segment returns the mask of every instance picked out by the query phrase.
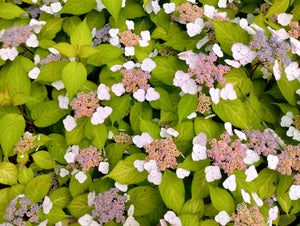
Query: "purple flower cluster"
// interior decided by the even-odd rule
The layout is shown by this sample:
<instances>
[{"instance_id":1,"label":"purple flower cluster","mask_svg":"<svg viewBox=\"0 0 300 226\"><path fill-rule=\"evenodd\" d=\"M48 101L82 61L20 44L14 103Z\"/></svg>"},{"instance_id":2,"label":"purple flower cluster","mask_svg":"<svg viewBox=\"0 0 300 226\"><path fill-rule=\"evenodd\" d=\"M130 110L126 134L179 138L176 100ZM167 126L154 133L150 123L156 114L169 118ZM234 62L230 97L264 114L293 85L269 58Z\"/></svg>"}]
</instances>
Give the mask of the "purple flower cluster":
<instances>
[{"instance_id":1,"label":"purple flower cluster","mask_svg":"<svg viewBox=\"0 0 300 226\"><path fill-rule=\"evenodd\" d=\"M286 66L288 66L291 62L290 56L287 55L287 52L291 50L291 46L286 42L273 35L270 37L266 36L264 31L260 30L259 30L253 38L253 39L250 43L250 48L255 51L256 51L256 55L258 59L262 62L268 62L272 65L274 65L276 59L279 59Z\"/></svg>"},{"instance_id":2,"label":"purple flower cluster","mask_svg":"<svg viewBox=\"0 0 300 226\"><path fill-rule=\"evenodd\" d=\"M249 141L247 143L247 147L250 148L259 155L261 155L261 154L266 157L270 155L276 155L276 149L279 149L277 141L271 133L266 131L262 132L258 130L254 130L250 131L245 131L245 133Z\"/></svg>"},{"instance_id":3,"label":"purple flower cluster","mask_svg":"<svg viewBox=\"0 0 300 226\"><path fill-rule=\"evenodd\" d=\"M23 219L25 218L29 218L29 221L33 223L33 222L38 223L39 219L39 216L35 214L43 207L41 206L31 202L27 197L23 196L20 200L19 197L18 197L10 202L6 210L6 214L4 217L7 221L11 222L15 225L25 226L27 220Z\"/></svg>"},{"instance_id":4,"label":"purple flower cluster","mask_svg":"<svg viewBox=\"0 0 300 226\"><path fill-rule=\"evenodd\" d=\"M244 158L246 158L247 154L246 155L247 148L242 144L240 139L235 139L232 143L229 134L225 132L225 133L221 134L221 140L213 139L209 141L211 148L210 150L207 150L207 156L213 159L214 161L214 165L218 166L221 168L223 168L226 173L232 174L235 169L240 170L244 170L246 169L246 165L243 161Z\"/></svg>"},{"instance_id":5,"label":"purple flower cluster","mask_svg":"<svg viewBox=\"0 0 300 226\"><path fill-rule=\"evenodd\" d=\"M76 160L82 167L82 171L84 172L88 171L91 167L98 167L100 162L103 160L102 154L103 153L96 148L91 145L90 147L83 149L82 148L77 156L76 154Z\"/></svg>"},{"instance_id":6,"label":"purple flower cluster","mask_svg":"<svg viewBox=\"0 0 300 226\"><path fill-rule=\"evenodd\" d=\"M100 29L95 31L94 37L93 41L92 46L97 46L104 43L108 43L110 38L111 38L109 32L110 28L111 30L110 24L106 24L105 26Z\"/></svg>"},{"instance_id":7,"label":"purple flower cluster","mask_svg":"<svg viewBox=\"0 0 300 226\"><path fill-rule=\"evenodd\" d=\"M111 220L115 220L118 223L122 222L123 224L125 220L124 214L126 209L125 210L125 205L126 197L118 194L119 189L115 188L111 188L110 190L103 193L99 193L95 198L94 204L95 208L92 212L92 217L97 220L100 224L102 224L106 223Z\"/></svg>"}]
</instances>

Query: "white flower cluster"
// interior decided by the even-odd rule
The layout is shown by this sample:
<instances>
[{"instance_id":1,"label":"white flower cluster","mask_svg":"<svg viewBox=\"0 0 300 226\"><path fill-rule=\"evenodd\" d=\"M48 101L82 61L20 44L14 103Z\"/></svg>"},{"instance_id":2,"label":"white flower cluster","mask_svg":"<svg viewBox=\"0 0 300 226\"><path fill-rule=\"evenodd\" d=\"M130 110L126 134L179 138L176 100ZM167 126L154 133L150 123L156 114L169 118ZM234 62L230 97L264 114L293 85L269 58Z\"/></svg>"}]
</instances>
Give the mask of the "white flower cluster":
<instances>
[{"instance_id":1,"label":"white flower cluster","mask_svg":"<svg viewBox=\"0 0 300 226\"><path fill-rule=\"evenodd\" d=\"M280 122L281 127L288 127L288 129L286 133L287 136L291 137L295 140L300 141L300 131L293 126L292 125L294 121L293 117L294 117L292 112L288 111L281 119L281 124Z\"/></svg>"}]
</instances>

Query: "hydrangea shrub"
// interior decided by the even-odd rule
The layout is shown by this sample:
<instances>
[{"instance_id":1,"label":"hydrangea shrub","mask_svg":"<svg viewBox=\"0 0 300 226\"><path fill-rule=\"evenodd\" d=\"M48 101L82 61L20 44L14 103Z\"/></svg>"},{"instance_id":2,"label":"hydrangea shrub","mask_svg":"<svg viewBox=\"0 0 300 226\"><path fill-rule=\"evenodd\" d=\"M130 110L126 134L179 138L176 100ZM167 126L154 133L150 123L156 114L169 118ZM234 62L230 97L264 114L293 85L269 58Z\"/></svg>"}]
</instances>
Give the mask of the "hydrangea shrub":
<instances>
[{"instance_id":1,"label":"hydrangea shrub","mask_svg":"<svg viewBox=\"0 0 300 226\"><path fill-rule=\"evenodd\" d=\"M31 0L0 0L0 225L135 225L200 225L288 225L299 222L300 206L300 70L299 66L300 46L300 2L295 0L252 1L248 0Z\"/></svg>"}]
</instances>

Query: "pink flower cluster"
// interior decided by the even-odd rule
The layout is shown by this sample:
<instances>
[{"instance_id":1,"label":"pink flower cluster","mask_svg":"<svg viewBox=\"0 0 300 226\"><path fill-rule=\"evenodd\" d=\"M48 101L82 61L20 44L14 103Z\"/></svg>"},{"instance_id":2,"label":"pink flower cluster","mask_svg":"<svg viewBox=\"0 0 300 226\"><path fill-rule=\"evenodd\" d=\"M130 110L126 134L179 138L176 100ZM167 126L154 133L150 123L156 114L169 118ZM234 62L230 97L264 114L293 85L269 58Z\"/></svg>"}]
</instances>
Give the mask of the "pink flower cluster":
<instances>
[{"instance_id":1,"label":"pink flower cluster","mask_svg":"<svg viewBox=\"0 0 300 226\"><path fill-rule=\"evenodd\" d=\"M190 23L188 22L194 23L197 18L202 18L203 16L203 9L195 4L194 5L190 4L192 3L186 2L177 7L176 9L180 14L179 18L174 15L172 15L172 18L174 21L178 21L182 23Z\"/></svg>"},{"instance_id":2,"label":"pink flower cluster","mask_svg":"<svg viewBox=\"0 0 300 226\"><path fill-rule=\"evenodd\" d=\"M157 166L160 171L164 171L166 168L170 168L174 169L178 164L176 160L176 156L177 158L181 153L177 148L173 141L173 137L169 137L165 139L156 139L150 144L148 144L144 146L145 150L148 154L147 158L146 156L146 161L154 160L157 164Z\"/></svg>"},{"instance_id":3,"label":"pink flower cluster","mask_svg":"<svg viewBox=\"0 0 300 226\"><path fill-rule=\"evenodd\" d=\"M14 151L21 153L25 153L25 152L33 149L36 148L36 144L35 146L33 143L36 138L35 136L32 136L32 134L28 132L25 132L23 135L19 140L15 146Z\"/></svg>"},{"instance_id":4,"label":"pink flower cluster","mask_svg":"<svg viewBox=\"0 0 300 226\"><path fill-rule=\"evenodd\" d=\"M80 118L86 116L91 118L95 110L99 107L100 107L99 102L100 100L97 98L96 93L97 92L91 92L87 93L79 92L76 96L78 97L74 98L73 99L70 104L73 110L75 110L75 114L74 117L76 118Z\"/></svg>"},{"instance_id":5,"label":"pink flower cluster","mask_svg":"<svg viewBox=\"0 0 300 226\"><path fill-rule=\"evenodd\" d=\"M240 139L235 139L232 143L229 134L225 132L225 133L221 134L221 140L213 139L209 141L211 148L210 150L207 150L207 156L213 159L214 161L214 165L218 166L221 168L223 168L226 173L232 174L235 169L240 170L244 170L246 169L246 165L243 161L244 157L245 159L247 155L247 148L245 148L244 144L243 146Z\"/></svg>"},{"instance_id":6,"label":"pink flower cluster","mask_svg":"<svg viewBox=\"0 0 300 226\"><path fill-rule=\"evenodd\" d=\"M75 161L79 163L81 165L82 169L83 172L87 172L90 168L94 167L98 167L100 163L103 159L102 155L102 151L91 145L90 147L84 149L80 149L79 153L80 154L76 155Z\"/></svg>"},{"instance_id":7,"label":"pink flower cluster","mask_svg":"<svg viewBox=\"0 0 300 226\"><path fill-rule=\"evenodd\" d=\"M248 225L252 225L261 226L266 225L264 216L259 212L258 206L255 205L253 206L249 209L246 204L247 203L241 203L243 204L239 204L237 213L233 213L231 217L231 219L234 223L234 225L239 226Z\"/></svg>"}]
</instances>

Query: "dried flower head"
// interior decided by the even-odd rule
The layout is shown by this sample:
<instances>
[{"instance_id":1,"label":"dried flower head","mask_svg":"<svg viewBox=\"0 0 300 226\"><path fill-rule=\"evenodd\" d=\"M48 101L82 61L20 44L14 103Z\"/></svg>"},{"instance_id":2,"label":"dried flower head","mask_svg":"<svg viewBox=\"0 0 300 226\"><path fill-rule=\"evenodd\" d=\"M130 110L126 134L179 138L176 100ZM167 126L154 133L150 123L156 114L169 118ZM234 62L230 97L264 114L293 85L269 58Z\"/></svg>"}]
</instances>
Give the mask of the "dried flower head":
<instances>
[{"instance_id":1,"label":"dried flower head","mask_svg":"<svg viewBox=\"0 0 300 226\"><path fill-rule=\"evenodd\" d=\"M19 140L15 146L14 151L21 153L25 153L25 152L33 149L36 148L36 144L35 146L33 143L36 138L35 136L32 136L32 134L28 132L25 132L23 135Z\"/></svg>"}]
</instances>

